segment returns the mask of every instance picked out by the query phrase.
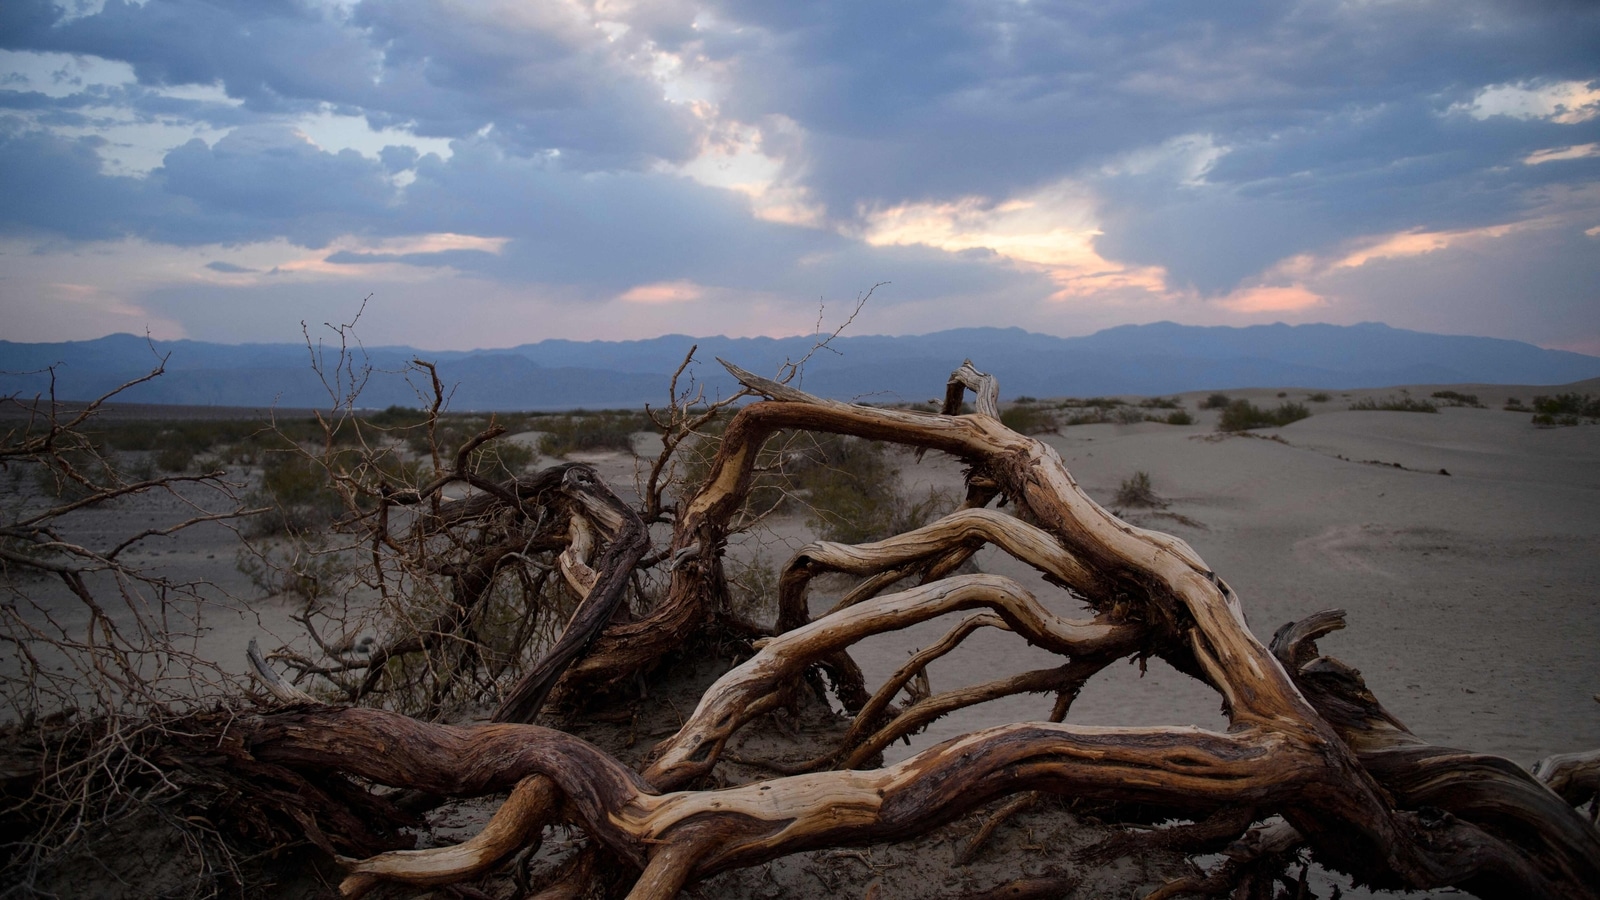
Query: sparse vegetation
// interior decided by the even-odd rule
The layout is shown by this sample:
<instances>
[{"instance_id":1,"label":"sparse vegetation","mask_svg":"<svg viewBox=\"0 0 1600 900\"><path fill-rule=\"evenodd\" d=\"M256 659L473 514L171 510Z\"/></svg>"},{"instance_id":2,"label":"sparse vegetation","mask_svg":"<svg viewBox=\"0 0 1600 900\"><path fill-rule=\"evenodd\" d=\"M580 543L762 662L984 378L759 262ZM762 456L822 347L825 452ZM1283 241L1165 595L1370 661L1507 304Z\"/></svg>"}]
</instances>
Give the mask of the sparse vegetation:
<instances>
[{"instance_id":1,"label":"sparse vegetation","mask_svg":"<svg viewBox=\"0 0 1600 900\"><path fill-rule=\"evenodd\" d=\"M1218 423L1217 430L1224 432L1238 432L1257 428L1282 426L1308 417L1312 414L1303 404L1286 402L1275 409L1267 410L1255 406L1247 400L1241 399L1226 404Z\"/></svg>"},{"instance_id":2,"label":"sparse vegetation","mask_svg":"<svg viewBox=\"0 0 1600 900\"><path fill-rule=\"evenodd\" d=\"M1181 402L1174 398L1156 397L1130 402L1104 397L1069 398L1059 401L1054 411L1048 411L1056 427L1098 424L1135 424L1147 422L1181 425L1193 424L1194 418L1182 408ZM1041 433L1038 431L1029 432L1012 425L1003 411L1002 418L1008 426L1025 433ZM1169 415L1153 414L1151 410L1173 410Z\"/></svg>"},{"instance_id":3,"label":"sparse vegetation","mask_svg":"<svg viewBox=\"0 0 1600 900\"><path fill-rule=\"evenodd\" d=\"M611 451L633 453L632 436L639 432L653 430L651 424L642 413L623 411L588 412L580 410L561 416L553 416L540 419L534 427L545 433L540 439L540 452L547 456L562 458L573 452Z\"/></svg>"},{"instance_id":4,"label":"sparse vegetation","mask_svg":"<svg viewBox=\"0 0 1600 900\"><path fill-rule=\"evenodd\" d=\"M1175 398L1159 397L1145 398L1139 402L1138 406L1145 408L1174 409L1181 409L1182 403Z\"/></svg>"},{"instance_id":5,"label":"sparse vegetation","mask_svg":"<svg viewBox=\"0 0 1600 900\"><path fill-rule=\"evenodd\" d=\"M1035 401L1024 402L1020 397L1016 403L1002 410L1001 421L1009 428L1022 434L1036 434L1058 432L1060 425L1053 410L1034 405Z\"/></svg>"},{"instance_id":6,"label":"sparse vegetation","mask_svg":"<svg viewBox=\"0 0 1600 900\"><path fill-rule=\"evenodd\" d=\"M1353 411L1391 411L1425 413L1438 413L1438 406L1426 400L1419 400L1404 394L1387 396L1383 398L1364 398L1353 403L1348 408Z\"/></svg>"},{"instance_id":7,"label":"sparse vegetation","mask_svg":"<svg viewBox=\"0 0 1600 900\"><path fill-rule=\"evenodd\" d=\"M1533 403L1534 414L1532 423L1545 427L1566 426L1576 426L1586 420L1591 423L1600 422L1600 398L1574 393L1566 393L1553 396L1535 396Z\"/></svg>"},{"instance_id":8,"label":"sparse vegetation","mask_svg":"<svg viewBox=\"0 0 1600 900\"><path fill-rule=\"evenodd\" d=\"M1199 403L1198 406L1201 409L1225 409L1232 401L1227 395L1220 393L1213 393Z\"/></svg>"},{"instance_id":9,"label":"sparse vegetation","mask_svg":"<svg viewBox=\"0 0 1600 900\"><path fill-rule=\"evenodd\" d=\"M884 444L852 437L810 434L791 442L783 457L784 475L791 485L789 496L799 500L808 514L808 522L824 540L852 543L873 541L920 527L954 506L953 499L937 491L916 499L908 495L898 481L898 464Z\"/></svg>"},{"instance_id":10,"label":"sparse vegetation","mask_svg":"<svg viewBox=\"0 0 1600 900\"><path fill-rule=\"evenodd\" d=\"M328 485L329 473L321 461L297 450L272 451L263 457L259 487L245 498L254 507L266 507L268 511L250 520L248 531L258 537L282 534L292 534L325 527L339 517L345 508L341 496Z\"/></svg>"},{"instance_id":11,"label":"sparse vegetation","mask_svg":"<svg viewBox=\"0 0 1600 900\"><path fill-rule=\"evenodd\" d=\"M1136 472L1128 478L1123 480L1113 499L1113 505L1117 507L1143 507L1150 508L1163 507L1167 505L1154 491L1152 481L1148 473L1141 470Z\"/></svg>"},{"instance_id":12,"label":"sparse vegetation","mask_svg":"<svg viewBox=\"0 0 1600 900\"><path fill-rule=\"evenodd\" d=\"M1308 402L1323 403L1329 402L1330 397L1327 393L1321 392L1310 394L1307 398Z\"/></svg>"},{"instance_id":13,"label":"sparse vegetation","mask_svg":"<svg viewBox=\"0 0 1600 900\"><path fill-rule=\"evenodd\" d=\"M1442 390L1431 393L1431 398L1442 401L1446 406L1459 407L1483 408L1485 407L1476 394L1467 394L1451 390Z\"/></svg>"}]
</instances>

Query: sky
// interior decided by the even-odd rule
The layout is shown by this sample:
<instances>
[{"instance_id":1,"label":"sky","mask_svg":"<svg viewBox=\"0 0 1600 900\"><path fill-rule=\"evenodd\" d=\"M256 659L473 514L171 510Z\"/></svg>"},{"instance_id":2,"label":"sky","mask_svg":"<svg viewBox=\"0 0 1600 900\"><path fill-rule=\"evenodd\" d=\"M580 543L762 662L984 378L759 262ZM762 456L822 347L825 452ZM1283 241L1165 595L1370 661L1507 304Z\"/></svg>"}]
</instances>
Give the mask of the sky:
<instances>
[{"instance_id":1,"label":"sky","mask_svg":"<svg viewBox=\"0 0 1600 900\"><path fill-rule=\"evenodd\" d=\"M549 338L632 339L664 334L794 335L837 326L876 284L849 334L912 334L988 324L1072 337L1120 324L1167 320L1199 325L1378 321L1413 330L1503 337L1600 355L1600 5L1586 0L1288 0L1269 2L630 0L145 0L0 2L0 339L70 341L120 332L227 342L300 340L301 324L351 320L364 342L441 349L500 348Z\"/></svg>"}]
</instances>

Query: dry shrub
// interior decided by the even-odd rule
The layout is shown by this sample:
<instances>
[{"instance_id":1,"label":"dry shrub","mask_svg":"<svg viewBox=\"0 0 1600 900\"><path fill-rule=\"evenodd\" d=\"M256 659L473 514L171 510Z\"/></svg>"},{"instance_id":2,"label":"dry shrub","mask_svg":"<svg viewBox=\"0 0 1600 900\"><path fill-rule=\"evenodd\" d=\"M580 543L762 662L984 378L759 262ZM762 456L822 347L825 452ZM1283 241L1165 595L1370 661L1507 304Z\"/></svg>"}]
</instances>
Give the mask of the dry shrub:
<instances>
[{"instance_id":1,"label":"dry shrub","mask_svg":"<svg viewBox=\"0 0 1600 900\"><path fill-rule=\"evenodd\" d=\"M1136 472L1122 482L1113 498L1113 505L1119 507L1136 507L1157 508L1167 506L1166 502L1155 493L1150 475L1142 470Z\"/></svg>"}]
</instances>

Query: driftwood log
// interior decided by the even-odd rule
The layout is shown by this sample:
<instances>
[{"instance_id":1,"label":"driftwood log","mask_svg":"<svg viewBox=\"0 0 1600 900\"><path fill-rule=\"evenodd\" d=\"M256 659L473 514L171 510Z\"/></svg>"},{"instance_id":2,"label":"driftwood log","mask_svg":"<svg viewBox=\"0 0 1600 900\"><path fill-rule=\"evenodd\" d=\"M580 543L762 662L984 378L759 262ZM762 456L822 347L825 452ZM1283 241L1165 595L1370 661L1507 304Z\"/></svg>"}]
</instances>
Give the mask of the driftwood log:
<instances>
[{"instance_id":1,"label":"driftwood log","mask_svg":"<svg viewBox=\"0 0 1600 900\"><path fill-rule=\"evenodd\" d=\"M347 774L385 785L452 797L511 792L484 833L458 847L347 859L346 893L358 894L382 879L436 884L464 879L493 867L553 822L568 821L638 873L629 897L664 898L709 875L812 848L899 840L919 834L999 798L1037 792L1131 804L1236 831L1239 859L1307 847L1319 862L1379 887L1428 888L1455 885L1483 896L1600 897L1600 832L1573 807L1594 798L1595 754L1551 758L1533 775L1502 759L1426 745L1385 710L1352 669L1317 652L1315 640L1344 625L1341 613L1325 613L1284 627L1268 648L1247 628L1238 596L1183 540L1126 524L1084 494L1053 448L1001 425L996 381L967 364L952 374L942 414L865 407L820 399L725 364L748 389L765 398L733 416L704 486L677 511L666 557L673 560L670 587L656 607L634 621L612 622L611 609L647 545L640 521L585 482L565 486L582 511L568 531L562 571L587 598L549 658L509 693L492 724L454 726L423 722L382 710L299 705L236 722L256 759L291 770ZM782 572L778 628L719 680L640 772L577 737L530 723L547 695L597 696L637 678L717 621L727 591L720 560L730 521L749 490L756 454L781 429L848 435L952 454L970 469L967 504L940 522L884 541L855 546L819 542L802 549ZM1132 655L1157 656L1219 692L1229 729L1078 727L1061 723L1080 686L1111 661ZM732 735L760 714L784 704L820 670L853 720L842 746L779 777L720 789L701 789ZM892 700L935 659L982 627L1005 629L1062 657L1059 666L894 705ZM888 767L862 769L891 741L964 706L1023 691L1051 691L1057 698L1047 717L967 734ZM975 611L874 691L862 683L847 649L864 638L965 609ZM1009 578L949 574L983 544L997 545L1088 605L1088 619L1065 620ZM812 622L805 603L809 580L827 571L862 579L838 607ZM1160 895L1225 887L1221 869L1211 879L1169 885ZM997 496L1010 504L1010 515L985 508ZM969 390L976 411L957 414ZM883 594L908 576L920 584Z\"/></svg>"}]
</instances>

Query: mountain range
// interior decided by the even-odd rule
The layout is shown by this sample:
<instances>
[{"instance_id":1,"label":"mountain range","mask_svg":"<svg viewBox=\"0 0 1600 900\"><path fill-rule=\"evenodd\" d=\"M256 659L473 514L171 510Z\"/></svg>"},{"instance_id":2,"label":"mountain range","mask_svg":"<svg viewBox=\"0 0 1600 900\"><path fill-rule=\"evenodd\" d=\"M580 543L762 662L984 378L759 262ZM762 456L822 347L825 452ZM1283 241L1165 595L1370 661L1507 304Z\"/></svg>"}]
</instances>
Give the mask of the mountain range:
<instances>
[{"instance_id":1,"label":"mountain range","mask_svg":"<svg viewBox=\"0 0 1600 900\"><path fill-rule=\"evenodd\" d=\"M811 356L798 383L806 390L826 397L883 402L922 401L941 395L949 372L967 358L999 378L1004 396L1148 395L1267 386L1346 389L1408 384L1479 383L1557 385L1600 376L1600 357L1547 349L1512 340L1424 333L1375 323L1196 327L1163 322L1110 328L1085 337L1061 338L1010 328L961 328L924 335L839 337ZM710 397L736 389L716 356L766 376L813 350L815 337L739 338L669 335L637 341L543 341L505 349L436 352L401 346L358 348L332 393L345 393L349 374L371 368L357 403L361 407L418 406L426 379L405 372L415 358L433 362L451 394L450 407L455 410L617 408L664 404L670 376L694 345L696 362L689 371ZM311 365L316 349L294 344L222 344L192 341L152 341L124 333L93 340L58 343L0 342L0 394L30 397L49 392L53 368L55 397L68 401L94 398L166 361L164 375L117 397L134 403L303 408L329 407L332 395ZM320 348L328 371L335 363L337 346Z\"/></svg>"}]
</instances>

